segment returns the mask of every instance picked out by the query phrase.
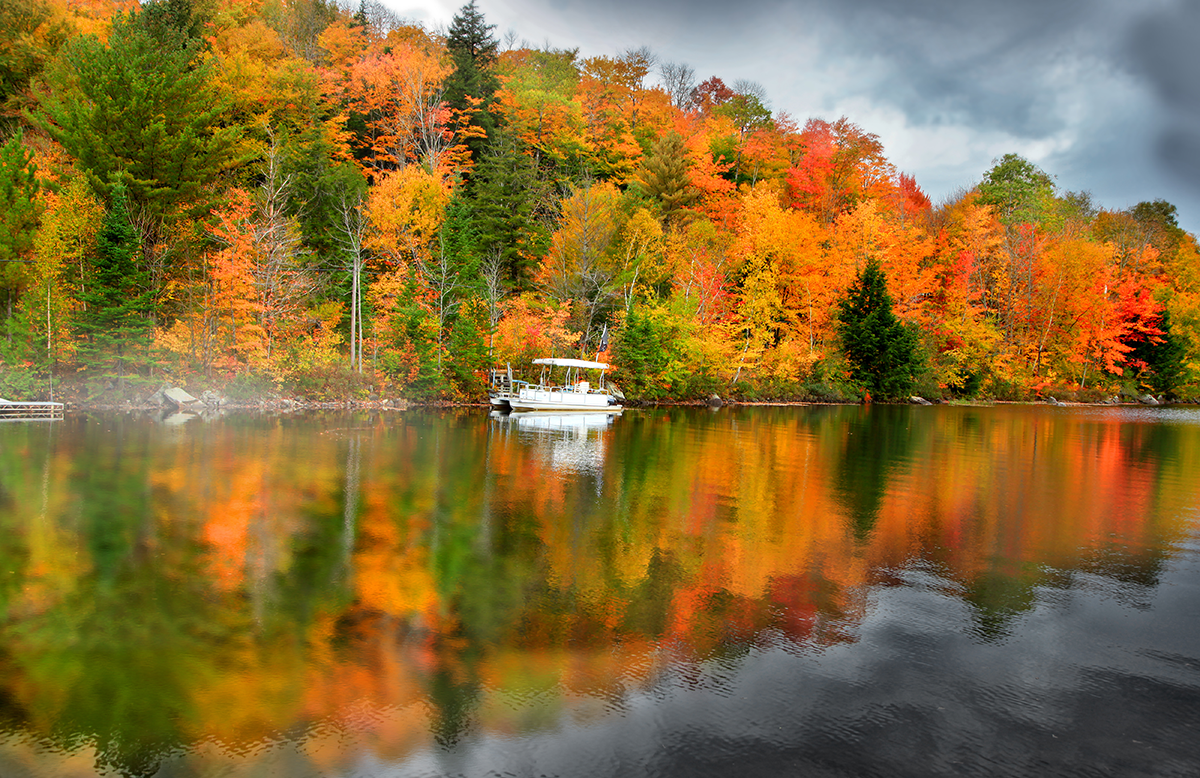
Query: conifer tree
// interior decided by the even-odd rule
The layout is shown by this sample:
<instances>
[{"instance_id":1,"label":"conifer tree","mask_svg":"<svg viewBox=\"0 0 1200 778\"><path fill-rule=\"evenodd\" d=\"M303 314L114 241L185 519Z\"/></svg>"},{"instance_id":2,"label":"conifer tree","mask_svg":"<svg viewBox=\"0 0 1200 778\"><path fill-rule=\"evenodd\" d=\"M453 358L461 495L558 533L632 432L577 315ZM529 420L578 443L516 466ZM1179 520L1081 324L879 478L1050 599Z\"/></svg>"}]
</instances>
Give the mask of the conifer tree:
<instances>
[{"instance_id":1,"label":"conifer tree","mask_svg":"<svg viewBox=\"0 0 1200 778\"><path fill-rule=\"evenodd\" d=\"M1138 372L1138 378L1141 383L1149 387L1155 392L1163 394L1173 392L1183 377L1186 351L1178 335L1173 333L1169 312L1163 309L1158 327L1162 334L1154 340L1144 336L1139 337L1132 345L1132 349L1126 357L1126 362L1134 365Z\"/></svg>"},{"instance_id":2,"label":"conifer tree","mask_svg":"<svg viewBox=\"0 0 1200 778\"><path fill-rule=\"evenodd\" d=\"M492 33L495 26L487 24L475 1L471 0L454 17L448 33L446 45L454 64L454 70L447 76L444 85L446 103L460 115L465 122L478 127L489 137L495 132L497 121L491 111L500 83L493 70L498 54L498 42ZM468 142L473 159L477 159L485 146L486 139L472 138Z\"/></svg>"},{"instance_id":3,"label":"conifer tree","mask_svg":"<svg viewBox=\"0 0 1200 778\"><path fill-rule=\"evenodd\" d=\"M138 215L150 230L180 209L193 213L206 212L212 182L238 161L235 146L241 130L223 124L224 100L215 91L210 77L212 65L202 57L205 41L190 36L191 23L180 0L164 0L115 19L106 44L94 36L76 37L65 49L60 65L49 74L50 91L43 95L36 121L78 161L98 195L111 200L114 182L121 182L131 212Z\"/></svg>"},{"instance_id":4,"label":"conifer tree","mask_svg":"<svg viewBox=\"0 0 1200 778\"><path fill-rule=\"evenodd\" d=\"M83 362L91 367L113 369L121 385L129 367L143 361L151 329L152 296L149 289L149 275L141 261L141 246L138 232L131 222L125 187L117 181L112 186L112 201L97 241L88 281L78 296L83 305L76 322L76 329L80 339L79 350Z\"/></svg>"},{"instance_id":5,"label":"conifer tree","mask_svg":"<svg viewBox=\"0 0 1200 778\"><path fill-rule=\"evenodd\" d=\"M691 165L686 153L683 137L674 130L663 135L654 145L649 156L645 160L638 182L646 193L659 201L664 222L673 223L683 215L682 211L699 198L699 193L690 183L689 172Z\"/></svg>"},{"instance_id":6,"label":"conifer tree","mask_svg":"<svg viewBox=\"0 0 1200 778\"><path fill-rule=\"evenodd\" d=\"M27 275L25 263L33 246L34 235L42 207L36 196L41 187L32 155L23 146L23 133L19 132L0 148L0 284L4 289L5 318L11 322L14 304ZM11 340L11 330L7 336Z\"/></svg>"},{"instance_id":7,"label":"conifer tree","mask_svg":"<svg viewBox=\"0 0 1200 778\"><path fill-rule=\"evenodd\" d=\"M545 229L536 217L539 204L549 200L547 188L539 179L532 159L521 151L516 139L508 132L501 130L480 159L474 171L469 198L481 256L499 253L506 281L514 288L524 291L532 288L537 256L542 252L546 236Z\"/></svg>"},{"instance_id":8,"label":"conifer tree","mask_svg":"<svg viewBox=\"0 0 1200 778\"><path fill-rule=\"evenodd\" d=\"M886 279L876 259L870 259L838 305L838 329L844 353L851 367L851 378L874 396L886 398L903 397L911 392L921 365L918 340L914 331L895 317L892 308L893 302L887 290Z\"/></svg>"}]
</instances>

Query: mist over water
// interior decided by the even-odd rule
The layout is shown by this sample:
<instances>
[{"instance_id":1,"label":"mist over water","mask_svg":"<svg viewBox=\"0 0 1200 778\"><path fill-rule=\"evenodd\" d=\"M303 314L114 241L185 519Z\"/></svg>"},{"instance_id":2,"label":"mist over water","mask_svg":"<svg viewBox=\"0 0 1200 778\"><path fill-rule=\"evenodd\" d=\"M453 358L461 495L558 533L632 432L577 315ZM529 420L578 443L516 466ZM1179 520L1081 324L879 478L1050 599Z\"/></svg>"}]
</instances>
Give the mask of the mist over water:
<instances>
[{"instance_id":1,"label":"mist over water","mask_svg":"<svg viewBox=\"0 0 1200 778\"><path fill-rule=\"evenodd\" d=\"M612 417L487 416L483 411L388 414L234 415L210 418L74 415L62 423L0 425L0 776L637 776L1191 775L1200 764L1200 416L1195 409L875 406L645 410Z\"/></svg>"}]
</instances>

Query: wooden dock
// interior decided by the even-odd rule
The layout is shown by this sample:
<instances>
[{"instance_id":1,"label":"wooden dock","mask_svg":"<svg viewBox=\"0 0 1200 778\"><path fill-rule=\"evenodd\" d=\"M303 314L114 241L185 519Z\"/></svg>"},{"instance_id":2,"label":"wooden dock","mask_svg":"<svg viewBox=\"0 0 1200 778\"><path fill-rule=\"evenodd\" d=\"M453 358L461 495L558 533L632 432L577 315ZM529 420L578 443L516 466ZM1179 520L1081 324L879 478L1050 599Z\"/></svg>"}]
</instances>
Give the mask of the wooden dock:
<instances>
[{"instance_id":1,"label":"wooden dock","mask_svg":"<svg viewBox=\"0 0 1200 778\"><path fill-rule=\"evenodd\" d=\"M64 404L60 402L30 402L10 401L0 398L0 422L13 421L29 421L44 420L51 421L64 419Z\"/></svg>"}]
</instances>

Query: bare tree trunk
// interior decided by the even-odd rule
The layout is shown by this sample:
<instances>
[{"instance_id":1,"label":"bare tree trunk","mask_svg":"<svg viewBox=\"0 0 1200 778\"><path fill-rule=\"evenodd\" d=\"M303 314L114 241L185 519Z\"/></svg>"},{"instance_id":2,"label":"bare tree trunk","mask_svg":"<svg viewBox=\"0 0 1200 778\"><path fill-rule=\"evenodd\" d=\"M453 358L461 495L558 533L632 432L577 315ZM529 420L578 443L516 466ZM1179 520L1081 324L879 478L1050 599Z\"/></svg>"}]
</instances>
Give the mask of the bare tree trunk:
<instances>
[{"instance_id":1,"label":"bare tree trunk","mask_svg":"<svg viewBox=\"0 0 1200 778\"><path fill-rule=\"evenodd\" d=\"M363 243L366 230L366 220L362 211L363 197L361 193L348 200L343 191L340 207L341 225L341 234L339 238L348 257L351 279L350 366L359 373L363 373L363 333L362 276L366 256Z\"/></svg>"}]
</instances>

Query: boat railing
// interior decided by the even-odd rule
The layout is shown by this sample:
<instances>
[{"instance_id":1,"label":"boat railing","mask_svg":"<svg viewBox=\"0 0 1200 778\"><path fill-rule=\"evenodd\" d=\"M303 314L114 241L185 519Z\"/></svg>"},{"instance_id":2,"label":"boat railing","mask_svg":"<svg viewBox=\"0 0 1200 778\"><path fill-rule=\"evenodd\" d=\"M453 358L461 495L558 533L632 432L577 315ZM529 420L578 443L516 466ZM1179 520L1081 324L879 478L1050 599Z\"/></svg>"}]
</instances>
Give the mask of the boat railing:
<instances>
[{"instance_id":1,"label":"boat railing","mask_svg":"<svg viewBox=\"0 0 1200 778\"><path fill-rule=\"evenodd\" d=\"M60 402L32 402L0 400L0 421L55 420L63 420L65 405Z\"/></svg>"}]
</instances>

